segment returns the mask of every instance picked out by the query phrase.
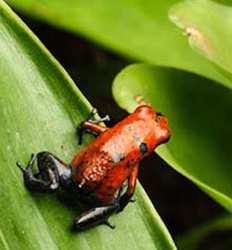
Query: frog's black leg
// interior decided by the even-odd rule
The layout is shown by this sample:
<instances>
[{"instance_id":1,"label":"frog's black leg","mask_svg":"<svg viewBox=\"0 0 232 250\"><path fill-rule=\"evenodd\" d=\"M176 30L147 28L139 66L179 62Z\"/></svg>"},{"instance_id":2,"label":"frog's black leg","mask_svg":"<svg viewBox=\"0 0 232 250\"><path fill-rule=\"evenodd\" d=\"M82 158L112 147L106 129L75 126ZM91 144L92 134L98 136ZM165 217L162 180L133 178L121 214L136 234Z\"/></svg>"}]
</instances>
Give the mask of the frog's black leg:
<instances>
[{"instance_id":1,"label":"frog's black leg","mask_svg":"<svg viewBox=\"0 0 232 250\"><path fill-rule=\"evenodd\" d=\"M89 210L85 212L79 216L74 220L74 229L77 231L82 231L95 226L99 225L104 224L108 226L112 229L116 228L115 227L115 226L110 224L108 220L111 215L115 213L116 213L119 208L118 202L104 206L96 207Z\"/></svg>"},{"instance_id":2,"label":"frog's black leg","mask_svg":"<svg viewBox=\"0 0 232 250\"><path fill-rule=\"evenodd\" d=\"M112 229L115 229L115 225L113 225L108 221L109 217L115 213L117 213L120 208L119 202L121 197L121 193L123 189L123 186L118 192L117 196L113 202L114 203L112 203L108 205L96 207L89 210L85 212L79 216L74 220L74 229L77 231L82 231L95 226L103 224L106 225Z\"/></svg>"},{"instance_id":3,"label":"frog's black leg","mask_svg":"<svg viewBox=\"0 0 232 250\"><path fill-rule=\"evenodd\" d=\"M97 119L95 117L97 113L97 110L95 109L93 109L90 115L86 120L81 123L78 129L79 143L80 144L82 144L82 139L84 132L87 132L92 134L96 136L102 133L107 130L107 127L98 124L105 121L109 121L110 119L110 118L107 114L105 117Z\"/></svg>"},{"instance_id":4,"label":"frog's black leg","mask_svg":"<svg viewBox=\"0 0 232 250\"><path fill-rule=\"evenodd\" d=\"M104 223L106 225L112 229L115 229L116 227L116 226L111 224L107 219Z\"/></svg>"},{"instance_id":5,"label":"frog's black leg","mask_svg":"<svg viewBox=\"0 0 232 250\"><path fill-rule=\"evenodd\" d=\"M138 167L137 165L133 167L130 175L128 179L128 185L127 190L119 199L119 208L117 212L121 212L127 205L129 202L133 202L132 196L133 196L135 189L137 180L138 172Z\"/></svg>"},{"instance_id":6,"label":"frog's black leg","mask_svg":"<svg viewBox=\"0 0 232 250\"><path fill-rule=\"evenodd\" d=\"M129 202L133 203L136 202L136 198L135 197L131 197L133 198L130 198Z\"/></svg>"},{"instance_id":7,"label":"frog's black leg","mask_svg":"<svg viewBox=\"0 0 232 250\"><path fill-rule=\"evenodd\" d=\"M19 167L23 174L24 180L24 182L28 189L33 190L35 190L40 189L41 191L47 189L49 185L50 184L41 179L35 177L35 176L33 173L33 165L36 159L36 155L33 154L31 157L31 159L27 166L23 166L25 165L20 161L16 163L18 167Z\"/></svg>"},{"instance_id":8,"label":"frog's black leg","mask_svg":"<svg viewBox=\"0 0 232 250\"><path fill-rule=\"evenodd\" d=\"M27 188L33 191L43 192L47 191L47 192L56 190L62 182L64 180L68 178L68 175L71 175L70 170L65 163L60 160L49 152L41 152L37 154L33 154L29 162L26 167L22 162L17 162L17 165L21 170L23 174L25 184ZM40 172L34 173L33 169L36 159L39 171Z\"/></svg>"}]
</instances>

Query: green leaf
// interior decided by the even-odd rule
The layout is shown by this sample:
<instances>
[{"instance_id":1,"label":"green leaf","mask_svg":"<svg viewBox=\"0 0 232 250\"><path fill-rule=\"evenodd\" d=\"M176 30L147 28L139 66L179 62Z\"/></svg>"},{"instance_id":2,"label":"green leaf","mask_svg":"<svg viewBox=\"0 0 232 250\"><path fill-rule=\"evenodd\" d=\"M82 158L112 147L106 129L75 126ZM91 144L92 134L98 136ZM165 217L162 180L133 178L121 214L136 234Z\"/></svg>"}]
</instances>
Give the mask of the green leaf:
<instances>
[{"instance_id":1,"label":"green leaf","mask_svg":"<svg viewBox=\"0 0 232 250\"><path fill-rule=\"evenodd\" d=\"M185 249L191 250L206 249L206 245L204 248L204 243L207 243L207 249L220 250L224 249L225 250L230 250L232 245L231 235L232 229L232 216L230 215L223 216L219 217L199 226L188 232L182 235L177 238L177 245L179 250L187 250Z\"/></svg>"},{"instance_id":2,"label":"green leaf","mask_svg":"<svg viewBox=\"0 0 232 250\"><path fill-rule=\"evenodd\" d=\"M232 20L232 10L231 6L227 6L208 0L187 0L175 5L170 12L170 17L173 22L181 28L185 30L188 35L188 40L191 47L206 57L211 61L219 66L224 70L225 70L224 74L232 79L231 75L232 73L232 62L230 53L229 53L232 49L231 37L232 35L232 28L231 24Z\"/></svg>"},{"instance_id":3,"label":"green leaf","mask_svg":"<svg viewBox=\"0 0 232 250\"><path fill-rule=\"evenodd\" d=\"M140 95L144 97L146 101L152 104L155 109L165 114L169 119L172 136L170 142L158 148L157 152L176 170L191 180L226 208L232 212L232 186L231 182L232 176L231 166L232 158L231 150L232 132L232 116L231 118L232 95L231 90L218 84L192 74L171 69L154 67L143 64L129 66L116 77L113 87L113 93L116 100L120 106L131 112L136 105L134 97Z\"/></svg>"},{"instance_id":4,"label":"green leaf","mask_svg":"<svg viewBox=\"0 0 232 250\"><path fill-rule=\"evenodd\" d=\"M145 61L154 64L168 66L183 69L207 76L208 78L216 80L228 86L231 86L231 82L209 62L191 50L184 36L168 19L168 12L170 7L179 0L172 0L167 1L159 0L148 0L144 1L136 0L119 0L115 1L103 0L99 1L95 0L90 1L80 0L65 1L61 0L8 0L9 4L28 15L51 24L57 27L60 27L82 35L107 47L135 59Z\"/></svg>"},{"instance_id":5,"label":"green leaf","mask_svg":"<svg viewBox=\"0 0 232 250\"><path fill-rule=\"evenodd\" d=\"M79 148L76 136L76 126L85 119L91 110L91 106L79 91L65 71L17 16L0 0L0 125L0 136L1 140L0 155L0 212L1 216L0 225L0 249L12 250L19 249L28 249L32 250L45 249L53 250L64 249L176 249L174 244L167 230L140 185L137 190L137 204L132 204L121 214L113 216L112 221L118 227L113 231L103 226L81 233L74 233L70 230L72 221L80 212L79 202L73 197L69 198L62 193L54 194L39 194L31 193L25 189L20 171L16 167L16 161L20 159L27 163L31 153L46 150L53 152L68 163Z\"/></svg>"},{"instance_id":6,"label":"green leaf","mask_svg":"<svg viewBox=\"0 0 232 250\"><path fill-rule=\"evenodd\" d=\"M212 1L222 4L230 6L232 5L232 2L229 0L212 0Z\"/></svg>"}]
</instances>

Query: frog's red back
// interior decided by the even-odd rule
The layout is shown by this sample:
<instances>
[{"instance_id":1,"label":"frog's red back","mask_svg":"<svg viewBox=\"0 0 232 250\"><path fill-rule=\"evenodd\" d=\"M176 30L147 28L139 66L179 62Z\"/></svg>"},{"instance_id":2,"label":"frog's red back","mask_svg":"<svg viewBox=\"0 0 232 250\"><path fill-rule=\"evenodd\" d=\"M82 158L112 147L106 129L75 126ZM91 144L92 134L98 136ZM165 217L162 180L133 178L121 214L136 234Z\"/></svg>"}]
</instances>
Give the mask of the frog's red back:
<instances>
[{"instance_id":1,"label":"frog's red back","mask_svg":"<svg viewBox=\"0 0 232 250\"><path fill-rule=\"evenodd\" d=\"M115 192L129 176L134 166L137 166L144 157L152 153L156 146L168 140L170 136L170 131L168 127L167 120L164 116L155 112L149 105L144 105L138 107L134 112L113 127L108 129L82 150L73 160L71 164L75 169L75 180L80 186L88 191L93 192L100 203L105 204L109 203L113 198Z\"/></svg>"}]
</instances>

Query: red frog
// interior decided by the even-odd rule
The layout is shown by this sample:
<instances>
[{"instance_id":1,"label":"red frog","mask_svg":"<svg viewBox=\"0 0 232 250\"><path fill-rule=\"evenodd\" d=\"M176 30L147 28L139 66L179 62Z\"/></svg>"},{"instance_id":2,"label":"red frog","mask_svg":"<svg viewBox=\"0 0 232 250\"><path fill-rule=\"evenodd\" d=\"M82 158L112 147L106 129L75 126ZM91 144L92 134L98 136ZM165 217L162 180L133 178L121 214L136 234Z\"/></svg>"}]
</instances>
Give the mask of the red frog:
<instances>
[{"instance_id":1,"label":"red frog","mask_svg":"<svg viewBox=\"0 0 232 250\"><path fill-rule=\"evenodd\" d=\"M74 156L70 164L67 164L54 155L48 152L41 152L34 154L25 168L21 162L17 162L17 165L22 171L26 187L32 191L47 192L57 190L60 186L70 190L85 203L91 206L91 209L78 216L74 221L74 228L79 231L101 224L105 224L114 228L107 220L112 214L120 212L124 209L131 200L135 190L138 172L138 167L141 160L152 153L157 146L167 141L170 137L167 119L160 113L155 112L150 105L141 105L131 114L111 128L108 128L99 124L108 118L94 120L94 111L90 118L80 124L80 142L82 137L82 133L86 131L99 136ZM34 174L33 165L37 159L38 173ZM127 187L125 191L125 182Z\"/></svg>"}]
</instances>

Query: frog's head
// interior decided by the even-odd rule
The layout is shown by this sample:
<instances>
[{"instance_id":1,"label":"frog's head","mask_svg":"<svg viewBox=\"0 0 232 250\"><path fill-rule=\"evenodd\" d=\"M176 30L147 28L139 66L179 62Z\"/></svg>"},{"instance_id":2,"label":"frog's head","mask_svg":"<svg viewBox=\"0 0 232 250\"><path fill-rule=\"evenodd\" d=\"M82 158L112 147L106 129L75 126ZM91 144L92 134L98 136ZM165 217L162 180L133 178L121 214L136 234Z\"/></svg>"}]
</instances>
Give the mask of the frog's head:
<instances>
[{"instance_id":1,"label":"frog's head","mask_svg":"<svg viewBox=\"0 0 232 250\"><path fill-rule=\"evenodd\" d=\"M146 121L152 121L153 126L155 134L155 137L158 142L158 144L164 143L168 141L170 137L171 133L168 124L168 120L162 113L154 111L154 109L149 105L142 105L138 107L137 107L135 112L137 112L139 113L139 117L145 120Z\"/></svg>"}]
</instances>

